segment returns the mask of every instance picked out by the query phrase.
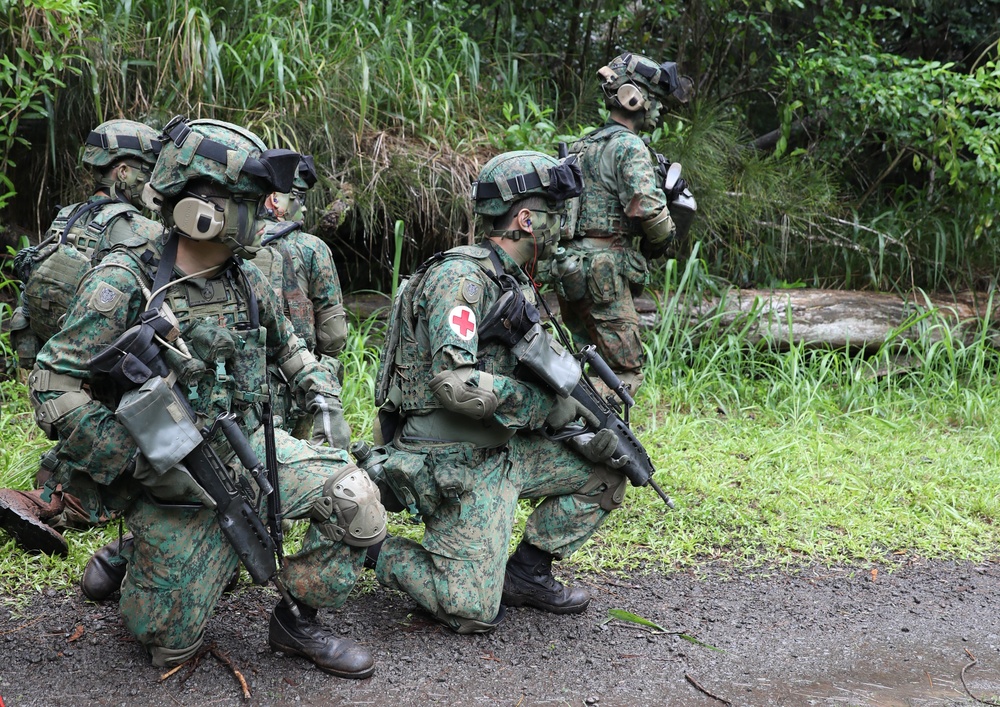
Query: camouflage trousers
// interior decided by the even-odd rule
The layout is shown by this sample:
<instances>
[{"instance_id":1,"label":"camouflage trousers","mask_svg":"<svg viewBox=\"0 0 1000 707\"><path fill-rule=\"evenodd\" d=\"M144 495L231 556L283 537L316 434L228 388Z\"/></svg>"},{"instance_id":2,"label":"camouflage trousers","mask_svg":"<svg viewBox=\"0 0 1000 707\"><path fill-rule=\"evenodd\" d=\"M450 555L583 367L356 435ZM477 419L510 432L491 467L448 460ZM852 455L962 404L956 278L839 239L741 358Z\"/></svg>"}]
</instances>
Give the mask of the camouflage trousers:
<instances>
[{"instance_id":1,"label":"camouflage trousers","mask_svg":"<svg viewBox=\"0 0 1000 707\"><path fill-rule=\"evenodd\" d=\"M594 272L590 275L586 294L579 301L569 302L560 297L559 302L562 321L571 333L575 346L581 348L589 344L594 344L598 352L618 375L636 392L642 381L643 349L641 341L638 315L630 288L631 284L624 274L606 272L600 275Z\"/></svg>"},{"instance_id":2,"label":"camouflage trousers","mask_svg":"<svg viewBox=\"0 0 1000 707\"><path fill-rule=\"evenodd\" d=\"M384 541L375 572L381 584L404 591L427 611L457 628L457 619L492 620L498 612L518 499L541 499L528 518L522 539L562 559L578 549L598 528L610 512L601 507L601 498L608 486L604 483L593 484L595 467L563 445L533 434L519 433L504 447L493 450L470 470L471 487L454 502L441 504L432 515L424 516L425 530L422 544L394 536ZM609 473L613 486L625 482L622 477Z\"/></svg>"},{"instance_id":3,"label":"camouflage trousers","mask_svg":"<svg viewBox=\"0 0 1000 707\"><path fill-rule=\"evenodd\" d=\"M205 508L183 509L158 506L143 496L126 511L126 522L135 537L133 550L127 557L128 569L121 593L120 609L126 626L153 656L154 664L162 665L164 655L175 654L199 645L212 612L239 559L220 531L214 512ZM363 566L364 550L329 540L311 523L299 551L286 559L281 576L292 596L312 607L338 607L346 600ZM344 450L313 446L276 429L279 481L284 517L292 520L308 518L313 503L321 494L325 480L350 462ZM250 441L260 459L265 458L261 430Z\"/></svg>"}]
</instances>

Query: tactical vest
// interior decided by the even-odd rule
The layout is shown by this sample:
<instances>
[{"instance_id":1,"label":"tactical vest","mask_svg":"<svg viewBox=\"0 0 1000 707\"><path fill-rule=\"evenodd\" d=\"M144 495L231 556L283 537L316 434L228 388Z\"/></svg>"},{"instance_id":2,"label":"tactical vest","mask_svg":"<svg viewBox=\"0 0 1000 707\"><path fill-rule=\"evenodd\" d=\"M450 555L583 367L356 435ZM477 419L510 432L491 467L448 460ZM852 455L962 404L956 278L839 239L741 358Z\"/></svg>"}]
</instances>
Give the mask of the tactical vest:
<instances>
[{"instance_id":1,"label":"tactical vest","mask_svg":"<svg viewBox=\"0 0 1000 707\"><path fill-rule=\"evenodd\" d=\"M441 404L431 392L429 386L432 361L426 322L418 316L417 306L428 270L433 266L451 259L462 258L475 262L493 283L502 271L499 261L494 263L489 246L460 246L427 260L411 278L402 285L394 303L389 326L389 334L377 380L376 405L381 406L387 401L405 414L419 414L442 408ZM477 353L477 369L495 375L511 375L517 362L510 352L497 343L479 347ZM534 302L535 296L531 284L525 280L521 286L530 301ZM499 286L495 284L491 299L495 299Z\"/></svg>"},{"instance_id":2,"label":"tactical vest","mask_svg":"<svg viewBox=\"0 0 1000 707\"><path fill-rule=\"evenodd\" d=\"M257 300L240 265L235 263L213 279L195 278L172 284L166 290L164 306L176 320L180 336L174 348L164 348L164 358L199 417L199 424L212 421L220 414L232 412L242 419L242 426L249 437L262 422L261 404L268 398L266 371L266 330L258 321ZM154 279L160 253L149 250L127 249L127 253L147 279L147 288Z\"/></svg>"},{"instance_id":3,"label":"tactical vest","mask_svg":"<svg viewBox=\"0 0 1000 707\"><path fill-rule=\"evenodd\" d=\"M574 234L574 238L582 238L589 233L593 235L633 235L639 232L635 225L626 216L614 184L607 184L600 177L600 167L605 158L605 153L615 135L629 131L625 126L615 123L599 129L573 143L569 148L569 153L578 155L586 186L585 190L580 199Z\"/></svg>"}]
</instances>

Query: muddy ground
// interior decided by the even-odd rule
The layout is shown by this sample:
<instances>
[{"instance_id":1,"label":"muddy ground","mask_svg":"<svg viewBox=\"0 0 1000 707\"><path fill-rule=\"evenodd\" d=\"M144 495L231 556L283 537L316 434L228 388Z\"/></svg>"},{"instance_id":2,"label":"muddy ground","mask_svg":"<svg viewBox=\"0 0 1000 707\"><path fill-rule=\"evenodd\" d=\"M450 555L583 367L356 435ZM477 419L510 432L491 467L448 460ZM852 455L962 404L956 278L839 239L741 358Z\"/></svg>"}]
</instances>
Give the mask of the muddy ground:
<instances>
[{"instance_id":1,"label":"muddy ground","mask_svg":"<svg viewBox=\"0 0 1000 707\"><path fill-rule=\"evenodd\" d=\"M373 586L372 581L341 610L321 612L326 623L371 647L379 663L374 678L358 682L329 677L302 660L273 653L266 644L266 624L274 596L269 590L245 585L222 601L208 628L207 639L217 650L163 680L122 625L115 604L87 604L78 593L33 595L27 608L0 607L0 696L4 705L246 705L234 669L246 678L251 704L354 705L680 705L979 705L962 684L962 673L973 696L994 701L1000 693L1000 565L917 561L892 570L870 566L741 572L717 565L696 572L640 573L625 577L583 575L575 580L593 589L595 599L586 615L555 617L527 609L512 609L494 635L465 637L449 634L418 612L405 596ZM659 633L616 620L605 624L610 609L624 609L656 622L670 633Z\"/></svg>"}]
</instances>

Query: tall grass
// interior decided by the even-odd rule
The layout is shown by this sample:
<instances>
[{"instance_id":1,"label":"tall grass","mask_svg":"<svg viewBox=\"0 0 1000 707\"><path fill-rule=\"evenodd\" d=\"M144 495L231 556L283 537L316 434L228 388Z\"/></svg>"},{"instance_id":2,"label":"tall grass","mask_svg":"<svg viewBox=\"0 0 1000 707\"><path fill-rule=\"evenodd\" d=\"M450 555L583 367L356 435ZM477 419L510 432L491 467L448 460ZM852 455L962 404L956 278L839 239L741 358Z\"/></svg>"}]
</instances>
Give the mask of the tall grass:
<instances>
[{"instance_id":1,"label":"tall grass","mask_svg":"<svg viewBox=\"0 0 1000 707\"><path fill-rule=\"evenodd\" d=\"M525 27L557 27L561 21L579 29L579 13L558 12L528 21L497 6L487 8L459 3L363 2L152 0L59 0L60 11L28 20L13 10L0 19L0 52L22 45L36 35L63 38L50 44L64 67L31 117L45 126L32 133L32 153L8 174L22 191L51 184L35 205L15 203L16 221L32 230L44 229L55 203L70 203L89 187L86 171L75 169L80 139L99 121L122 115L160 125L175 113L218 118L248 125L273 146L289 146L315 155L322 183L309 195L311 227L351 266L344 274L348 287L389 289L393 266L395 221L403 220L407 237L401 269L412 270L427 254L471 239L468 185L489 156L511 146L551 149L556 140L600 122L598 93L592 72L568 79L567 66L553 66L553 56L524 53L523 47L540 45L524 35ZM742 285L800 280L812 286L901 287L962 287L975 284L997 258L989 238L972 239L960 225L969 221L960 213L933 213L916 200L879 206L857 216L849 210L823 155L796 153L777 159L746 148L750 141L738 105L705 101L672 115L653 137L653 147L682 162L701 207L693 232L712 271ZM339 218L320 218L335 199L348 203Z\"/></svg>"}]
</instances>

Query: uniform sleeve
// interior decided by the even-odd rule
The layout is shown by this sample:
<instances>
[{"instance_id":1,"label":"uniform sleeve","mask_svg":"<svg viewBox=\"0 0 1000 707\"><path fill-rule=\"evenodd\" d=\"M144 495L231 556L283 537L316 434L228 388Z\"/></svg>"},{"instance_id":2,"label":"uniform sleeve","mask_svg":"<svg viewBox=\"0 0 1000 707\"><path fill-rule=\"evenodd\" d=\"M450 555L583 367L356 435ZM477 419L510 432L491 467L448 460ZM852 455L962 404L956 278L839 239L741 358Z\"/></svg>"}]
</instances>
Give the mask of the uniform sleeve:
<instances>
[{"instance_id":1,"label":"uniform sleeve","mask_svg":"<svg viewBox=\"0 0 1000 707\"><path fill-rule=\"evenodd\" d=\"M344 303L338 272L334 263L331 249L327 244L317 237L310 234L302 234L298 237L304 242L298 249L303 257L307 283L300 282L313 305L315 313Z\"/></svg>"},{"instance_id":2,"label":"uniform sleeve","mask_svg":"<svg viewBox=\"0 0 1000 707\"><path fill-rule=\"evenodd\" d=\"M136 321L145 304L136 276L119 266L124 264L113 255L101 263L108 266L93 270L86 276L69 308L63 328L48 341L39 352L37 363L39 369L81 380L86 386L84 391L90 391L91 377L89 363L92 357L107 348ZM86 474L100 484L109 485L129 467L136 448L130 435L114 416L114 412L98 401L92 399L66 413L52 424L61 443L58 449L60 463L70 470ZM64 392L56 390L32 391L36 403L40 404L59 398Z\"/></svg>"},{"instance_id":3,"label":"uniform sleeve","mask_svg":"<svg viewBox=\"0 0 1000 707\"><path fill-rule=\"evenodd\" d=\"M626 215L630 218L644 220L660 214L666 206L666 196L657 182L657 176L647 147L638 136L629 132L620 132L611 147L615 155L615 161L618 191L618 197Z\"/></svg>"},{"instance_id":4,"label":"uniform sleeve","mask_svg":"<svg viewBox=\"0 0 1000 707\"><path fill-rule=\"evenodd\" d=\"M277 351L286 346L294 332L293 327L285 315L283 305L260 269L250 263L244 262L240 266L246 274L247 279L257 298L260 324L267 329L266 340L267 346L270 350Z\"/></svg>"},{"instance_id":5,"label":"uniform sleeve","mask_svg":"<svg viewBox=\"0 0 1000 707\"><path fill-rule=\"evenodd\" d=\"M340 398L341 387L335 371L316 360L308 349L305 338L296 336L294 327L284 312L283 306L260 270L251 264L244 263L243 267L250 283L257 295L260 324L267 329L266 341L269 356L273 356L279 366L292 369L290 385L308 398L317 394Z\"/></svg>"},{"instance_id":6,"label":"uniform sleeve","mask_svg":"<svg viewBox=\"0 0 1000 707\"><path fill-rule=\"evenodd\" d=\"M475 263L464 259L454 259L432 268L425 277L419 315L426 322L431 355L431 377L444 371L476 366L478 362L479 338L479 324L490 310L495 298L495 286ZM492 388L499 402L493 418L507 429L537 429L551 410L556 398L535 385L522 382L511 376L495 374ZM483 295L478 298L464 296L470 285ZM481 372L476 371L468 381L474 384L479 384Z\"/></svg>"}]
</instances>

